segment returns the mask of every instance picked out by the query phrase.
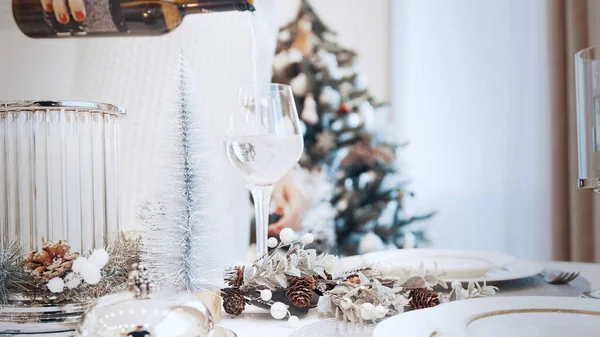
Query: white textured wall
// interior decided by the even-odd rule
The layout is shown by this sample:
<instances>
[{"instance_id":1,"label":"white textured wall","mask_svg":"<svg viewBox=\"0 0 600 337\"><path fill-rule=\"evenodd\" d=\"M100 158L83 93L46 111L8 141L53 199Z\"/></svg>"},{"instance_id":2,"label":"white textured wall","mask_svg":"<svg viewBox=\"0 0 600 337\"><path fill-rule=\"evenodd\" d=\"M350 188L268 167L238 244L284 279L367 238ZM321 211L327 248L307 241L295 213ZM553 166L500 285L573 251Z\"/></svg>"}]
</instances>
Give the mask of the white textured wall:
<instances>
[{"instance_id":1,"label":"white textured wall","mask_svg":"<svg viewBox=\"0 0 600 337\"><path fill-rule=\"evenodd\" d=\"M385 101L390 100L390 12L390 3L398 0L312 0L311 4L317 13L330 28L339 33L339 41L341 45L356 50L359 54L358 66L369 79L370 88L377 99ZM299 5L299 0L280 0L279 10L283 23L294 19Z\"/></svg>"},{"instance_id":2,"label":"white textured wall","mask_svg":"<svg viewBox=\"0 0 600 337\"><path fill-rule=\"evenodd\" d=\"M437 209L440 213L431 222L435 232L436 246L505 251L524 257L546 259L550 258L550 137L547 80L547 34L545 1L446 0L442 1L405 0L392 2L394 78L393 103L403 137L411 141L406 153L414 188L418 193L418 209Z\"/></svg>"}]
</instances>

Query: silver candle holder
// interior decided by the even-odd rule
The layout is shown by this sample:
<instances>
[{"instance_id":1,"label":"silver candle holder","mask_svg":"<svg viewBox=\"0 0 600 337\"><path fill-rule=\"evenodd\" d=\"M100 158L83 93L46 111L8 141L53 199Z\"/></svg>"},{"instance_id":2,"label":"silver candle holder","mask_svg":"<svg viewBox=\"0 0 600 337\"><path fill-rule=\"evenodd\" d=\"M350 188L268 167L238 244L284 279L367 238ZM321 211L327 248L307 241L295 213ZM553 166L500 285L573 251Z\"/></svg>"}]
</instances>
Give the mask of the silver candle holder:
<instances>
[{"instance_id":1,"label":"silver candle holder","mask_svg":"<svg viewBox=\"0 0 600 337\"><path fill-rule=\"evenodd\" d=\"M50 241L67 240L74 251L81 252L85 250L103 247L112 242L121 227L120 220L118 184L119 160L119 120L125 113L124 109L108 104L68 101L21 101L21 102L0 102L0 157L4 159L0 165L0 249L12 242L18 242L24 248L37 249L42 237Z\"/></svg>"},{"instance_id":2,"label":"silver candle holder","mask_svg":"<svg viewBox=\"0 0 600 337\"><path fill-rule=\"evenodd\" d=\"M98 248L103 248L114 242L121 229L119 190L119 121L125 114L124 109L109 104L69 101L21 101L17 102L0 102L0 199L0 251L17 242L24 251L41 249L42 240L55 242L65 239L73 252L85 253ZM50 301L35 303L24 297L0 308L0 334L22 334L48 336L70 336L89 303L54 303Z\"/></svg>"}]
</instances>

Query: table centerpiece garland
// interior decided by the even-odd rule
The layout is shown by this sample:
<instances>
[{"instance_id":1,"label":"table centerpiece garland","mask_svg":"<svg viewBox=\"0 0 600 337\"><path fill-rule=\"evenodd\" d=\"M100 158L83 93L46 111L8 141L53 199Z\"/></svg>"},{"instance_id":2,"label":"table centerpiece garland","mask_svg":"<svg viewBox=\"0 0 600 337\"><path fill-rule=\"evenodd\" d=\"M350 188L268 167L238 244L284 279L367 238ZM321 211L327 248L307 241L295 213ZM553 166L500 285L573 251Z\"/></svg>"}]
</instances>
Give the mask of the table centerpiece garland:
<instances>
[{"instance_id":1,"label":"table centerpiece garland","mask_svg":"<svg viewBox=\"0 0 600 337\"><path fill-rule=\"evenodd\" d=\"M122 232L113 243L103 249L97 249L86 254L71 251L70 245L64 239L56 242L42 240L41 248L29 252L17 243L12 243L0 252L0 307L10 304L15 301L27 301L34 305L82 302L86 302L108 294L124 290L127 286L128 276L131 265L140 261L141 243L139 238L128 237Z\"/></svg>"},{"instance_id":2,"label":"table centerpiece garland","mask_svg":"<svg viewBox=\"0 0 600 337\"><path fill-rule=\"evenodd\" d=\"M275 238L270 238L268 244L271 249L269 253L259 258L250 266L237 266L227 270L224 279L228 286L221 291L225 312L236 316L242 314L248 304L270 309L271 315L276 319L288 318L290 325L295 326L299 320L298 316L306 315L314 307L321 314L340 318L352 322L375 321L410 310L428 308L446 302L486 296L495 294L498 288L471 281L465 289L460 282L449 283L443 280L444 272L436 269L432 271L426 270L423 264L414 270L391 266L387 264L369 265L339 273L334 270L338 258L334 254L317 254L316 250L304 248L314 240L313 234L307 233L297 239L294 230L286 229L281 232L279 241ZM445 288L446 292L435 292L438 287Z\"/></svg>"}]
</instances>

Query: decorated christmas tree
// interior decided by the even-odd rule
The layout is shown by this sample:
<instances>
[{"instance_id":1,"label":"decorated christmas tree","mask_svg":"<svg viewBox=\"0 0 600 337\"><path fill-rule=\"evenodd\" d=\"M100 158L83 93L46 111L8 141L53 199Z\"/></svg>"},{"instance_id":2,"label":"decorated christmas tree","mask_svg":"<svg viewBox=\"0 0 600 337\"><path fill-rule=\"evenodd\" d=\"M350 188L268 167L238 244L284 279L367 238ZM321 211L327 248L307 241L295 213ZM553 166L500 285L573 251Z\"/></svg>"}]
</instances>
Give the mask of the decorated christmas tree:
<instances>
[{"instance_id":1,"label":"decorated christmas tree","mask_svg":"<svg viewBox=\"0 0 600 337\"><path fill-rule=\"evenodd\" d=\"M297 18L280 29L273 71L273 82L291 84L294 93L298 110L305 127L304 137L305 150L300 162L302 168L320 175L324 170L335 187L330 202L335 209L334 220L313 217L310 224L304 224L312 229L334 223L337 244L331 250L343 255L363 253L395 247L421 247L426 241L424 228L417 223L430 217L434 214L411 215L406 206L408 199L413 197L413 193L407 189L408 180L401 174L397 156L402 144L396 144L373 132L377 114L389 108L384 104L378 104L369 91L367 78L356 68L357 53L338 45L336 33L329 29L315 12L307 0L302 0Z\"/></svg>"}]
</instances>

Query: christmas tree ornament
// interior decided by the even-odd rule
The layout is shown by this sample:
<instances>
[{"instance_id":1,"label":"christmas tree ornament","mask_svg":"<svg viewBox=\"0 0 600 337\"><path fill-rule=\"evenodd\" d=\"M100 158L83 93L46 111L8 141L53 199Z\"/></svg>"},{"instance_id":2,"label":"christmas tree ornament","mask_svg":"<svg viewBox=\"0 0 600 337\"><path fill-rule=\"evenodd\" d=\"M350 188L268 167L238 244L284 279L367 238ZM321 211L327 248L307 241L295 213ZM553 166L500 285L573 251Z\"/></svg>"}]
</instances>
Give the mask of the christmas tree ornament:
<instances>
[{"instance_id":1,"label":"christmas tree ornament","mask_svg":"<svg viewBox=\"0 0 600 337\"><path fill-rule=\"evenodd\" d=\"M348 103L344 102L338 108L336 112L339 115L346 115L352 112L352 108Z\"/></svg>"},{"instance_id":2,"label":"christmas tree ornament","mask_svg":"<svg viewBox=\"0 0 600 337\"><path fill-rule=\"evenodd\" d=\"M352 84L348 82L343 82L338 86L338 90L341 96L344 97L349 97L354 89Z\"/></svg>"},{"instance_id":3,"label":"christmas tree ornament","mask_svg":"<svg viewBox=\"0 0 600 337\"><path fill-rule=\"evenodd\" d=\"M373 170L370 170L359 175L358 185L359 189L364 189L370 184L374 182L377 177L377 173Z\"/></svg>"},{"instance_id":4,"label":"christmas tree ornament","mask_svg":"<svg viewBox=\"0 0 600 337\"><path fill-rule=\"evenodd\" d=\"M384 250L386 248L384 243L380 237L372 232L369 232L363 236L360 240L359 245L359 251L363 254Z\"/></svg>"},{"instance_id":5,"label":"christmas tree ornament","mask_svg":"<svg viewBox=\"0 0 600 337\"><path fill-rule=\"evenodd\" d=\"M337 81L342 78L342 74L339 67L336 56L332 53L326 52L325 50L321 49L318 53L319 64L322 69L327 73L329 80L333 81Z\"/></svg>"},{"instance_id":6,"label":"christmas tree ornament","mask_svg":"<svg viewBox=\"0 0 600 337\"><path fill-rule=\"evenodd\" d=\"M309 17L305 16L299 19L297 28L298 28L297 36L292 44L291 48L293 48L301 51L305 56L309 56L313 54L315 47L320 41L316 35L312 30L313 27Z\"/></svg>"},{"instance_id":7,"label":"christmas tree ornament","mask_svg":"<svg viewBox=\"0 0 600 337\"><path fill-rule=\"evenodd\" d=\"M307 131L307 127L305 123L301 120L299 122L299 126L300 134L305 135Z\"/></svg>"},{"instance_id":8,"label":"christmas tree ornament","mask_svg":"<svg viewBox=\"0 0 600 337\"><path fill-rule=\"evenodd\" d=\"M324 158L326 154L327 154L333 149L337 146L336 140L336 136L333 132L329 131L324 132L320 133L316 136L316 140L315 151L318 151L319 154L321 154L320 157Z\"/></svg>"},{"instance_id":9,"label":"christmas tree ornament","mask_svg":"<svg viewBox=\"0 0 600 337\"><path fill-rule=\"evenodd\" d=\"M289 31L290 30L282 30L284 31L280 31L278 37L278 41L283 42L287 42L291 41L291 35Z\"/></svg>"},{"instance_id":10,"label":"christmas tree ornament","mask_svg":"<svg viewBox=\"0 0 600 337\"><path fill-rule=\"evenodd\" d=\"M341 103L341 96L338 91L329 86L323 88L319 97L319 103L330 109L336 109Z\"/></svg>"},{"instance_id":11,"label":"christmas tree ornament","mask_svg":"<svg viewBox=\"0 0 600 337\"><path fill-rule=\"evenodd\" d=\"M363 120L359 114L352 112L346 113L337 114L340 116L331 124L331 130L341 135L345 131L351 130L355 130L359 128L363 125Z\"/></svg>"},{"instance_id":12,"label":"christmas tree ornament","mask_svg":"<svg viewBox=\"0 0 600 337\"><path fill-rule=\"evenodd\" d=\"M275 56L273 60L273 72L277 74L282 73L285 69L290 63L290 58L287 51L282 51Z\"/></svg>"},{"instance_id":13,"label":"christmas tree ornament","mask_svg":"<svg viewBox=\"0 0 600 337\"><path fill-rule=\"evenodd\" d=\"M375 121L375 110L372 105L369 101L365 101L360 104L360 105L358 109L358 113L362 118L364 125L365 130L368 132L372 132L374 131Z\"/></svg>"},{"instance_id":14,"label":"christmas tree ornament","mask_svg":"<svg viewBox=\"0 0 600 337\"><path fill-rule=\"evenodd\" d=\"M306 75L302 73L301 73L293 79L290 83L293 92L296 97L303 97L307 94L309 87L308 79Z\"/></svg>"},{"instance_id":15,"label":"christmas tree ornament","mask_svg":"<svg viewBox=\"0 0 600 337\"><path fill-rule=\"evenodd\" d=\"M417 243L417 238L414 233L408 232L404 234L404 235L402 243L402 248L407 249L411 249L416 247Z\"/></svg>"},{"instance_id":16,"label":"christmas tree ornament","mask_svg":"<svg viewBox=\"0 0 600 337\"><path fill-rule=\"evenodd\" d=\"M354 90L359 91L363 91L368 89L369 81L368 83L368 78L363 74L357 74L357 75L354 79L353 86L354 84Z\"/></svg>"},{"instance_id":17,"label":"christmas tree ornament","mask_svg":"<svg viewBox=\"0 0 600 337\"><path fill-rule=\"evenodd\" d=\"M311 94L307 94L304 100L303 108L301 114L301 119L305 122L310 125L314 125L318 123L319 119L317 108L317 104L315 100Z\"/></svg>"}]
</instances>

